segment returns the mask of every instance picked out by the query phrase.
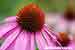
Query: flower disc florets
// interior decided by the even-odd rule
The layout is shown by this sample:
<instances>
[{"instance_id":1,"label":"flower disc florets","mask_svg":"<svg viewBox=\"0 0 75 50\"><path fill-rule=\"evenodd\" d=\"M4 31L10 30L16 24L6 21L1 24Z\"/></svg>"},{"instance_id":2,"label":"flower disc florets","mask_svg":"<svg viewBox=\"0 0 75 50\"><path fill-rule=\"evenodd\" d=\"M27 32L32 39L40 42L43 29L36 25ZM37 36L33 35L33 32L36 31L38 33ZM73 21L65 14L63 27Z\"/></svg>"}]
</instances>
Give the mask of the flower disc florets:
<instances>
[{"instance_id":1,"label":"flower disc florets","mask_svg":"<svg viewBox=\"0 0 75 50\"><path fill-rule=\"evenodd\" d=\"M17 16L17 21L22 28L30 32L34 32L39 31L42 29L44 22L44 13L40 10L38 6L32 3L33 4L29 4L29 5L24 7L17 15L18 17Z\"/></svg>"}]
</instances>

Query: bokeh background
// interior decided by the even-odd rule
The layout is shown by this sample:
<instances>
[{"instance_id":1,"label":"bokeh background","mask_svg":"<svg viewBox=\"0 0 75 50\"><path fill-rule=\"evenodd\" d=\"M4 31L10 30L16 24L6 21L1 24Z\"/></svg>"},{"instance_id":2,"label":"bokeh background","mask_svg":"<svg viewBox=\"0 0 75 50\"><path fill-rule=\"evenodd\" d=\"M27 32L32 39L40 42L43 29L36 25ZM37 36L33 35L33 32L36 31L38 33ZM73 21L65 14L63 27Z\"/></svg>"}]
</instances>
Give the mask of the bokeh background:
<instances>
[{"instance_id":1,"label":"bokeh background","mask_svg":"<svg viewBox=\"0 0 75 50\"><path fill-rule=\"evenodd\" d=\"M0 20L2 20L6 17L11 16L15 16L16 14L20 9L21 8L26 5L32 2L38 4L42 9L43 10L46 12L60 12L64 10L64 8L67 4L68 0L0 0Z\"/></svg>"}]
</instances>

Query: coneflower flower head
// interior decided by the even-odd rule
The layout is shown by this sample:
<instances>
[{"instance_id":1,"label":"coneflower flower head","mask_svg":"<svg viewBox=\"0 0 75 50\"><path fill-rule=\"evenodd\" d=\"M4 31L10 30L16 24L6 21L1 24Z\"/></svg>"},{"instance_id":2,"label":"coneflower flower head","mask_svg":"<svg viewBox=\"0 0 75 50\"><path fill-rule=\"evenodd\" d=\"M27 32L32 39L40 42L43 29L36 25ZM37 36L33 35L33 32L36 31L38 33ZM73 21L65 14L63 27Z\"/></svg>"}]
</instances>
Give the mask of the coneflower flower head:
<instances>
[{"instance_id":1,"label":"coneflower flower head","mask_svg":"<svg viewBox=\"0 0 75 50\"><path fill-rule=\"evenodd\" d=\"M65 47L69 45L71 40L70 39L67 33L63 32L59 32L59 36L58 36L57 40L61 43L62 47Z\"/></svg>"},{"instance_id":2,"label":"coneflower flower head","mask_svg":"<svg viewBox=\"0 0 75 50\"><path fill-rule=\"evenodd\" d=\"M75 14L73 7L72 6L68 6L66 10L65 9L64 18L68 21L73 21L74 19L74 12Z\"/></svg>"},{"instance_id":3,"label":"coneflower flower head","mask_svg":"<svg viewBox=\"0 0 75 50\"><path fill-rule=\"evenodd\" d=\"M75 14L74 4L73 0L67 0L69 1L64 13L64 18L68 21L73 21L75 16L74 14Z\"/></svg>"},{"instance_id":4,"label":"coneflower flower head","mask_svg":"<svg viewBox=\"0 0 75 50\"><path fill-rule=\"evenodd\" d=\"M3 24L2 27L0 29L1 29L0 34L0 38L5 38L5 39L3 43L0 48L2 50L36 50L34 49L39 50L37 49L41 50L44 50L45 47L50 46L57 46L53 43L56 42L54 40L56 39L54 35L53 37L53 34L56 34L51 32L52 30L50 32L48 26L47 28L48 25L44 23L44 16L45 18L44 14L37 5L32 3L33 4L29 4L29 5L24 7L24 8L21 9L19 13L16 14L18 15L9 17L5 20L4 26Z\"/></svg>"},{"instance_id":5,"label":"coneflower flower head","mask_svg":"<svg viewBox=\"0 0 75 50\"><path fill-rule=\"evenodd\" d=\"M40 31L43 26L44 22L44 14L38 6L32 3L32 4L25 6L17 15L17 23L18 21L19 25L23 26L21 27L27 31L32 32Z\"/></svg>"}]
</instances>

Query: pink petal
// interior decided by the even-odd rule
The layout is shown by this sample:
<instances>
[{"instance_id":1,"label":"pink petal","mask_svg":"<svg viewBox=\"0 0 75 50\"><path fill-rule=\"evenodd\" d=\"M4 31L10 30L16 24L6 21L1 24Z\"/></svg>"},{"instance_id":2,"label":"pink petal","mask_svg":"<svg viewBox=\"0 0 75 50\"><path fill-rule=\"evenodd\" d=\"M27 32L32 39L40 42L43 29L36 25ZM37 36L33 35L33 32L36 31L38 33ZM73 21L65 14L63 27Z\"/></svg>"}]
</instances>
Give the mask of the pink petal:
<instances>
[{"instance_id":1,"label":"pink petal","mask_svg":"<svg viewBox=\"0 0 75 50\"><path fill-rule=\"evenodd\" d=\"M31 50L35 50L36 46L34 45L36 45L35 42L35 36L32 32L31 37Z\"/></svg>"},{"instance_id":2,"label":"pink petal","mask_svg":"<svg viewBox=\"0 0 75 50\"><path fill-rule=\"evenodd\" d=\"M74 50L75 48L75 43L73 40L71 42L67 47L73 48L70 50Z\"/></svg>"},{"instance_id":3,"label":"pink petal","mask_svg":"<svg viewBox=\"0 0 75 50\"><path fill-rule=\"evenodd\" d=\"M0 25L0 38L3 37L3 35L5 35L5 34L17 26L17 23L16 22L11 22L10 21L4 24ZM10 18L8 20L10 19ZM10 23L9 22L10 22Z\"/></svg>"},{"instance_id":4,"label":"pink petal","mask_svg":"<svg viewBox=\"0 0 75 50\"><path fill-rule=\"evenodd\" d=\"M45 33L43 32L41 33L39 32L36 33L36 38L37 48L39 48L39 50L44 50L44 49L47 45L46 41L45 40L42 35L42 33Z\"/></svg>"},{"instance_id":5,"label":"pink petal","mask_svg":"<svg viewBox=\"0 0 75 50\"><path fill-rule=\"evenodd\" d=\"M51 37L52 35L50 34L51 32L46 32L46 30L42 30L42 33L46 40L47 41L48 45L47 45L48 48L49 46L55 46L53 41L52 41L53 39L52 39L55 36ZM55 38L54 39L55 39Z\"/></svg>"},{"instance_id":6,"label":"pink petal","mask_svg":"<svg viewBox=\"0 0 75 50\"><path fill-rule=\"evenodd\" d=\"M56 28L58 32L62 32L66 31L67 24L67 20L66 22L63 18L60 18L60 20L58 20Z\"/></svg>"},{"instance_id":7,"label":"pink petal","mask_svg":"<svg viewBox=\"0 0 75 50\"><path fill-rule=\"evenodd\" d=\"M71 24L70 29L72 34L75 34L75 21L71 22L73 23L68 23Z\"/></svg>"},{"instance_id":8,"label":"pink petal","mask_svg":"<svg viewBox=\"0 0 75 50\"><path fill-rule=\"evenodd\" d=\"M31 36L30 38L31 35L28 35L31 33L23 32L21 33L20 34L15 43L14 50L30 50L30 49L31 43L30 45L31 41L30 43Z\"/></svg>"},{"instance_id":9,"label":"pink petal","mask_svg":"<svg viewBox=\"0 0 75 50\"><path fill-rule=\"evenodd\" d=\"M47 25L44 25L44 29L43 29L46 32L47 35L46 37L48 36L50 41L50 39L53 44L49 46L56 46L55 43L58 43L61 46L61 44L57 41L57 32L55 32L54 30L51 30L51 28L49 28ZM53 45L54 44L54 45Z\"/></svg>"},{"instance_id":10,"label":"pink petal","mask_svg":"<svg viewBox=\"0 0 75 50\"><path fill-rule=\"evenodd\" d=\"M12 22L16 21L16 17L18 16L11 16L7 17L4 21L7 22L12 21Z\"/></svg>"},{"instance_id":11,"label":"pink petal","mask_svg":"<svg viewBox=\"0 0 75 50\"><path fill-rule=\"evenodd\" d=\"M4 42L0 48L2 50L7 50L10 48L11 42L13 45L13 41L15 41L19 34L20 30L20 28L15 28L17 29L13 31L15 32L11 33L11 34ZM10 49L11 50L12 50L12 48Z\"/></svg>"}]
</instances>

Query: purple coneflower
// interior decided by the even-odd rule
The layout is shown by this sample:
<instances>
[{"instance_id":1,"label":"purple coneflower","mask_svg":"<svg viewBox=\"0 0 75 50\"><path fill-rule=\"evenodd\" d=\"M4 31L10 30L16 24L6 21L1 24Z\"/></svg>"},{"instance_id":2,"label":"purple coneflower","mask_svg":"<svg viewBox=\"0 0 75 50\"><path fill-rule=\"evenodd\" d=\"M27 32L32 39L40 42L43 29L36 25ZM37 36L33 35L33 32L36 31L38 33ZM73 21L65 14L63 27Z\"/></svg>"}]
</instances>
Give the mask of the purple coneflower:
<instances>
[{"instance_id":1,"label":"purple coneflower","mask_svg":"<svg viewBox=\"0 0 75 50\"><path fill-rule=\"evenodd\" d=\"M37 5L33 4L31 4L29 5L24 7L17 15L18 16L12 16L5 19L5 23L2 23L1 27L0 25L0 39L3 38L5 39L3 43L0 48L0 50L44 50L45 47L50 46L55 46L53 42L55 41L55 37L51 34L54 34L50 31L49 30L47 26L44 22L44 17L45 17L43 12L39 9Z\"/></svg>"}]
</instances>

